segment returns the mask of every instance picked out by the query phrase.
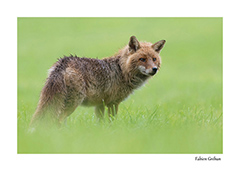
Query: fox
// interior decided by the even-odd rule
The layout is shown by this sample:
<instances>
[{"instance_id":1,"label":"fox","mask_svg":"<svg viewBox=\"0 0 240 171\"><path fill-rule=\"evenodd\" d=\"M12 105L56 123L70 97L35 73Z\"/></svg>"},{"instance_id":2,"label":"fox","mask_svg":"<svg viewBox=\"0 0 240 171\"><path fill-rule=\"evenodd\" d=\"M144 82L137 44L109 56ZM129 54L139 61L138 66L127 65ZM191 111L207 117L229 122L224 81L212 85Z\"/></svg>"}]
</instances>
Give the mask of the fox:
<instances>
[{"instance_id":1,"label":"fox","mask_svg":"<svg viewBox=\"0 0 240 171\"><path fill-rule=\"evenodd\" d=\"M48 76L40 94L40 98L35 112L30 122L30 126L34 125L44 118L50 118L54 122L61 124L66 121L66 118L72 114L78 106L91 106L95 107L95 115L99 120L103 119L105 111L105 105L108 109L108 118L117 116L119 104L127 98L136 89L142 86L146 81L157 73L161 66L161 61L160 52L167 40L161 40L153 44L148 42L139 42L135 36L131 36L128 44L123 48L118 51L115 55L101 59L72 56L72 55L61 58L48 70Z\"/></svg>"}]
</instances>

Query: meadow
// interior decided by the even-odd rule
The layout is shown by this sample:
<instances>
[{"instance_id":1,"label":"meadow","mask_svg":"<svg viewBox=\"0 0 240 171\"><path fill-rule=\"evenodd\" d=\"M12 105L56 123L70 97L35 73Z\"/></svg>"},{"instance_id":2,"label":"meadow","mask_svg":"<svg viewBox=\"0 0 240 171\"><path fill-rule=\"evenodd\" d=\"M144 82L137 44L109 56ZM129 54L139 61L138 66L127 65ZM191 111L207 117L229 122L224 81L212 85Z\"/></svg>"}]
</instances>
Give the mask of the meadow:
<instances>
[{"instance_id":1,"label":"meadow","mask_svg":"<svg viewBox=\"0 0 240 171\"><path fill-rule=\"evenodd\" d=\"M128 153L193 154L223 154L223 148L222 71L222 18L18 18L18 76L17 81L18 97L18 111L17 116L18 124L17 153ZM106 122L98 122L94 114L94 108L80 107L68 118L67 124L61 128L41 129L29 134L28 129L29 123L38 103L40 92L47 76L47 71L58 58L72 54L81 57L101 58L111 56L128 43L129 39L133 34L141 41L146 41L154 43L165 38L166 43L160 54L163 62L159 73L149 80L147 84L134 92L130 97L120 104L117 118L113 122L109 123L106 116Z\"/></svg>"}]
</instances>

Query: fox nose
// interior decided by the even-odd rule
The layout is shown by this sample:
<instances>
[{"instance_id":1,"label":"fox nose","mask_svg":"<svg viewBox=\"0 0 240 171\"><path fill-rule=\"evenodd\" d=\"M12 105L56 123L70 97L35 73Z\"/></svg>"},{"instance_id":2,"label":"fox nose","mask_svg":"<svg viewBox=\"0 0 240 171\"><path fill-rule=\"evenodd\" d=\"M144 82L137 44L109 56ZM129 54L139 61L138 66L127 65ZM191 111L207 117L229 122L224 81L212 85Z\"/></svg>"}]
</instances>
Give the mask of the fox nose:
<instances>
[{"instance_id":1,"label":"fox nose","mask_svg":"<svg viewBox=\"0 0 240 171\"><path fill-rule=\"evenodd\" d=\"M154 75L157 71L157 67L153 67L152 70Z\"/></svg>"}]
</instances>

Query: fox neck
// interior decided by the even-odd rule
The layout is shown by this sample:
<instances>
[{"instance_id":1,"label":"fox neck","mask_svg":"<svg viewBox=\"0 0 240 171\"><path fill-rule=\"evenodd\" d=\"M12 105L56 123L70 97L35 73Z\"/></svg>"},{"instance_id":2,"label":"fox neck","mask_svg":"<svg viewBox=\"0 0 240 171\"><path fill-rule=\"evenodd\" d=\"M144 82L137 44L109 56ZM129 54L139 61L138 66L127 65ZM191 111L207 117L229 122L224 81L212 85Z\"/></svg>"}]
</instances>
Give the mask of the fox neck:
<instances>
[{"instance_id":1,"label":"fox neck","mask_svg":"<svg viewBox=\"0 0 240 171\"><path fill-rule=\"evenodd\" d=\"M149 77L145 75L143 75L139 73L139 74L129 76L128 79L129 79L128 82L129 86L133 88L134 89L138 88L144 84L148 79Z\"/></svg>"},{"instance_id":2,"label":"fox neck","mask_svg":"<svg viewBox=\"0 0 240 171\"><path fill-rule=\"evenodd\" d=\"M144 84L149 77L150 76L148 76L141 74L137 68L137 66L127 64L127 60L129 56L129 48L130 47L126 46L122 49L118 52L118 53L111 57L106 58L103 60L107 60L109 62L111 61L115 63L119 67L121 75L120 77L122 77L124 81L124 84L130 88L131 89L135 89L139 87ZM121 78L120 80L122 80Z\"/></svg>"},{"instance_id":3,"label":"fox neck","mask_svg":"<svg viewBox=\"0 0 240 171\"><path fill-rule=\"evenodd\" d=\"M119 52L123 54L119 54L119 63L121 70L123 76L125 81L126 81L127 85L132 88L135 89L141 86L146 82L149 77L149 76L143 74L139 72L138 67L134 65L135 64L130 65L127 63L128 55L126 51L127 51L125 48L125 52Z\"/></svg>"}]
</instances>

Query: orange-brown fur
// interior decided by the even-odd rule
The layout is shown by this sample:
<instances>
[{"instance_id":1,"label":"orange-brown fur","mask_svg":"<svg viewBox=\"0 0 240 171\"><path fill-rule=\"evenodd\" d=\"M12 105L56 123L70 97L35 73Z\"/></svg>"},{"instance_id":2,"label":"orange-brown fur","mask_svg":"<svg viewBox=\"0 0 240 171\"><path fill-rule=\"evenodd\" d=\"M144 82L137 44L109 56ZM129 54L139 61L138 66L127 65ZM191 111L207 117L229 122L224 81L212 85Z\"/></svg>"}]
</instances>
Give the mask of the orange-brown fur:
<instances>
[{"instance_id":1,"label":"orange-brown fur","mask_svg":"<svg viewBox=\"0 0 240 171\"><path fill-rule=\"evenodd\" d=\"M42 119L47 115L53 120L59 123L63 122L67 116L69 116L79 105L90 106L95 106L95 112L98 118L102 118L104 114L104 105L108 106L108 115L115 115L118 109L118 105L132 93L134 89L138 88L146 82L146 80L156 73L159 69L161 64L161 60L159 54L160 51L163 47L165 40L160 41L154 44L143 42L139 42L133 35L130 39L129 44L112 57L101 59L81 58L72 56L59 59L52 67L49 71L49 75L45 84L41 92L40 98L37 109L32 118L31 125ZM152 70L155 66L155 72Z\"/></svg>"}]
</instances>

